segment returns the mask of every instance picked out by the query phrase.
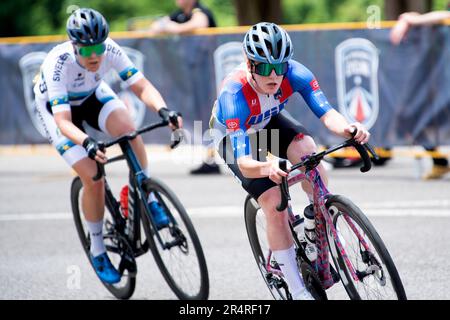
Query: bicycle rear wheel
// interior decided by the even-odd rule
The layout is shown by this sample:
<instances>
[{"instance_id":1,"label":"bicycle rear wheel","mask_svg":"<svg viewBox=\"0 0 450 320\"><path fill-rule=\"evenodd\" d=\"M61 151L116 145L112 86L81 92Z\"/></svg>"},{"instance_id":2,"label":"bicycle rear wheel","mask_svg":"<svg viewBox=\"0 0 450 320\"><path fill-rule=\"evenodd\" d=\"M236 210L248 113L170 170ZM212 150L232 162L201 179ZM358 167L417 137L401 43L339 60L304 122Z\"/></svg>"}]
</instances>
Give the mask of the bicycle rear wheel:
<instances>
[{"instance_id":1,"label":"bicycle rear wheel","mask_svg":"<svg viewBox=\"0 0 450 320\"><path fill-rule=\"evenodd\" d=\"M145 209L141 209L142 220L146 236L148 243L156 262L166 281L178 298L184 300L204 300L208 298L209 292L209 280L206 262L201 244L194 227L185 209L174 193L164 184L160 181L154 178L150 178L145 182L145 190L154 193L160 203L168 209L170 222L169 226L157 231L151 223ZM165 245L171 244L169 248L163 248L157 238L156 234L159 234Z\"/></svg>"},{"instance_id":2,"label":"bicycle rear wheel","mask_svg":"<svg viewBox=\"0 0 450 320\"><path fill-rule=\"evenodd\" d=\"M348 199L342 196L334 195L329 197L326 203L326 207L332 216L334 226L338 231L339 240L345 249L346 254L354 268L359 279L355 282L331 233L331 230L327 224L327 236L331 254L333 258L335 265L339 270L341 280L350 298L355 300L366 299L388 299L403 300L407 299L404 288L397 270L393 261L387 249L382 240L371 223L359 208ZM363 245L363 241L368 246L369 250Z\"/></svg>"},{"instance_id":3,"label":"bicycle rear wheel","mask_svg":"<svg viewBox=\"0 0 450 320\"><path fill-rule=\"evenodd\" d=\"M268 270L268 263L267 259L269 255L269 247L266 236L266 222L264 213L255 200L251 196L247 196L245 203L245 210L244 212L246 229L252 251L259 270L266 284L275 300L287 300L290 295L287 284L282 275L277 266L275 261L270 261L270 266L274 270Z\"/></svg>"},{"instance_id":4,"label":"bicycle rear wheel","mask_svg":"<svg viewBox=\"0 0 450 320\"><path fill-rule=\"evenodd\" d=\"M124 271L120 282L112 285L102 282L105 287L116 297L120 299L129 299L132 295L135 289L136 281L136 270L132 270L135 266L135 262L130 248L127 241L114 230L114 220L111 215L111 210L115 210L106 198L105 207L106 205L104 220L104 239L109 258L116 269L120 269L120 264L125 261L121 259L125 251L132 267L128 266ZM89 233L85 224L85 218L82 209L81 201L82 197L82 182L78 176L73 181L71 187L71 199L72 211L77 232L84 250L92 267L93 267L90 257L90 238Z\"/></svg>"}]
</instances>

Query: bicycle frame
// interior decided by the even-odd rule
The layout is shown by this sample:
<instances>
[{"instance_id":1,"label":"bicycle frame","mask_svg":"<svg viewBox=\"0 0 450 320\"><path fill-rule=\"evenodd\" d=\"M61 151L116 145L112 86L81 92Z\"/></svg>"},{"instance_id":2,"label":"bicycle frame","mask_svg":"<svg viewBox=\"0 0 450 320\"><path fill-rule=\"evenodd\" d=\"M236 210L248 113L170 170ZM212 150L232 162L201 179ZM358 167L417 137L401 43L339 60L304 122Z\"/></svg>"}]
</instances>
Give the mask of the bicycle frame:
<instances>
[{"instance_id":1,"label":"bicycle frame","mask_svg":"<svg viewBox=\"0 0 450 320\"><path fill-rule=\"evenodd\" d=\"M150 219L153 230L156 230L156 223L152 214L148 202L144 200L147 199L147 191L144 184L145 180L150 179L145 175L128 139L118 142L123 154L124 155L111 159L111 162L125 158L130 171L129 178L129 189L128 200L130 204L128 208L129 212L128 218L129 220L126 231L127 234L132 243L132 247L139 255L145 253L149 247L142 247L140 223L141 219L140 213L142 209L147 213L147 217ZM163 249L170 248L162 239L158 232L154 232L158 241ZM163 206L166 204L160 199L159 195L155 195ZM169 218L176 226L176 223L169 214ZM168 208L165 208L167 212L169 212Z\"/></svg>"},{"instance_id":2,"label":"bicycle frame","mask_svg":"<svg viewBox=\"0 0 450 320\"><path fill-rule=\"evenodd\" d=\"M303 181L309 181L313 187L314 207L316 223L316 240L318 252L318 257L315 263L317 271L323 282L325 288L331 287L334 283L330 268L328 256L328 251L329 247L325 233L326 232L324 222L328 225L329 231L334 239L337 247L352 277L356 281L361 281L339 238L338 232L333 223L331 214L328 211L325 204L327 197L330 193L323 181L317 168L313 168L305 173L297 169L290 173L287 180L288 188ZM348 216L343 216L363 246L366 251L371 252L368 244ZM266 265L266 270L280 276L282 275L281 271L271 266L270 263L272 253L269 249ZM294 220L294 216L290 202L288 202L287 210L291 225ZM308 157L303 157L302 160L306 159Z\"/></svg>"},{"instance_id":3,"label":"bicycle frame","mask_svg":"<svg viewBox=\"0 0 450 320\"><path fill-rule=\"evenodd\" d=\"M350 272L353 279L356 281L360 280L353 265L347 255L345 249L340 240L336 229L333 223L331 215L328 211L325 204L326 198L330 193L324 183L317 168L315 168L304 173L298 170L293 171L288 178L288 183L289 187L305 180L310 182L313 187L314 204L314 208L316 219L316 241L319 240L318 245L318 254L317 265L318 271L325 283L333 280L329 270L328 245L323 228L323 218L328 226L342 257ZM345 219L365 249L370 252L370 249L367 243L349 218L345 215ZM306 158L305 156L302 160Z\"/></svg>"},{"instance_id":4,"label":"bicycle frame","mask_svg":"<svg viewBox=\"0 0 450 320\"><path fill-rule=\"evenodd\" d=\"M119 232L124 231L131 243L130 244L137 257L146 252L148 243L142 245L140 225L141 220L140 211L145 210L152 226L153 230L157 230L155 221L151 213L149 205L146 200L148 190L146 190L144 182L149 178L144 173L142 167L133 150L130 141L138 135L167 125L168 121L152 124L142 128L128 135L122 136L107 143L101 143L101 148L104 149L118 143L123 154L108 160L109 163L125 159L129 168L129 192L128 199L130 204L129 208L128 223L122 217L119 212L117 201L108 204L116 222L120 221L118 228ZM98 180L105 175L104 170L104 166L97 162L97 166L98 170L97 175L92 179ZM154 232L163 250L171 247L165 243L157 231ZM115 199L107 183L105 181L107 195L106 199ZM180 140L176 140L172 143L171 148L175 147L182 141L180 136ZM156 194L157 199L159 200L168 212L170 212L158 194ZM171 216L169 215L171 222L176 225ZM110 203L115 201L107 200Z\"/></svg>"}]
</instances>

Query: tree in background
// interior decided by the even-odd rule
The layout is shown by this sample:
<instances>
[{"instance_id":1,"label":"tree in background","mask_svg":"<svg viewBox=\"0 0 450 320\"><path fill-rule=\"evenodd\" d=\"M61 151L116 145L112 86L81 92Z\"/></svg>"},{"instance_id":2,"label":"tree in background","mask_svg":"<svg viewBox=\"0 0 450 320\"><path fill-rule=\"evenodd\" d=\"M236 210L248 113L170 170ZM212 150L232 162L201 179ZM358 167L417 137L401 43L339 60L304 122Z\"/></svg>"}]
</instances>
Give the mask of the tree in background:
<instances>
[{"instance_id":1,"label":"tree in background","mask_svg":"<svg viewBox=\"0 0 450 320\"><path fill-rule=\"evenodd\" d=\"M50 34L55 33L54 29L59 29L61 25L60 16L54 13L60 12L63 4L61 1L44 0L34 1L31 6L29 0L8 0L6 1L2 1L0 13L0 37L13 36L32 35L38 33L35 31L39 30L39 33L43 33Z\"/></svg>"},{"instance_id":2,"label":"tree in background","mask_svg":"<svg viewBox=\"0 0 450 320\"><path fill-rule=\"evenodd\" d=\"M424 12L431 10L441 10L446 7L447 0L285 0L201 0L214 14L219 26L250 25L260 21L268 21L285 24L363 21L367 20L367 8L372 5L377 5L384 13L382 19L396 20L401 13L408 11ZM142 17L146 19L153 19L173 11L176 7L174 0L135 0L131 1L115 0L65 0L61 1L53 0L1 0L0 21L0 36L20 36L35 35L64 34L66 21L70 13L69 9L72 4L81 7L91 7L101 12L108 19L112 31L122 31L127 30L127 25L130 20Z\"/></svg>"},{"instance_id":3,"label":"tree in background","mask_svg":"<svg viewBox=\"0 0 450 320\"><path fill-rule=\"evenodd\" d=\"M265 21L277 23L282 23L282 11L281 0L248 0L244 1L238 0L234 0L234 7L235 5L239 25L252 25L257 23L261 21Z\"/></svg>"},{"instance_id":4,"label":"tree in background","mask_svg":"<svg viewBox=\"0 0 450 320\"><path fill-rule=\"evenodd\" d=\"M432 7L432 0L398 0L394 1L390 0L385 0L385 15L387 20L396 20L401 13L413 11L415 12L422 13L429 12Z\"/></svg>"}]
</instances>

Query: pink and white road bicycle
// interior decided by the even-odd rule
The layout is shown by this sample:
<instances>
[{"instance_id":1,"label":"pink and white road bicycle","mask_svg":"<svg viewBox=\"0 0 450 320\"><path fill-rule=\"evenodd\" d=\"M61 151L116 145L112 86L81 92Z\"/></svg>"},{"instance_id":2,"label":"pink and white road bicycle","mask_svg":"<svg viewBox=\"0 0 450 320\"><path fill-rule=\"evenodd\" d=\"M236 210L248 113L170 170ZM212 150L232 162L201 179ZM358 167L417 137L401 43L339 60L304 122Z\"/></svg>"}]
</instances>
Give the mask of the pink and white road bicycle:
<instances>
[{"instance_id":1,"label":"pink and white road bicycle","mask_svg":"<svg viewBox=\"0 0 450 320\"><path fill-rule=\"evenodd\" d=\"M403 285L393 261L385 245L370 221L355 204L344 196L331 194L326 187L321 178L317 167L322 159L327 155L342 148L353 146L359 153L363 161L361 172L368 172L372 166L368 150L376 160L378 156L368 144L361 145L352 138L342 143L319 153L303 157L301 162L292 166L289 174L280 185L281 201L276 210L283 211L288 209L290 227L296 249L299 270L306 285L316 300L327 300L327 290L340 281L351 300L395 299L402 300L407 299ZM255 199L248 195L245 202L245 216L246 228L252 250L259 269L274 298L278 300L292 299L287 283L267 244L264 214ZM311 262L305 253L304 246L293 228L295 218L292 207L289 187L307 179L313 187L314 195L314 210L316 226L315 231L316 235L317 259ZM280 159L280 168L286 171L286 160ZM328 257L332 256L332 264ZM304 168L304 172L297 169Z\"/></svg>"}]
</instances>

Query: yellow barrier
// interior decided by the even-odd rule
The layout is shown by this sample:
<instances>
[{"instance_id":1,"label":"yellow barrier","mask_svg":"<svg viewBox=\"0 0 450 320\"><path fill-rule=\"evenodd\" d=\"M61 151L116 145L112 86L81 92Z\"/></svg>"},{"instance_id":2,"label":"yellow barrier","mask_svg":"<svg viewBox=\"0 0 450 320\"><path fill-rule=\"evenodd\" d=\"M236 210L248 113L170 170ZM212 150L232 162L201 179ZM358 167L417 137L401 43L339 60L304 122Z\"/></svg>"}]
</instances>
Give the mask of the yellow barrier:
<instances>
[{"instance_id":1,"label":"yellow barrier","mask_svg":"<svg viewBox=\"0 0 450 320\"><path fill-rule=\"evenodd\" d=\"M437 158L446 157L450 157L450 153L443 152L439 151L425 151L403 150L387 150L383 148L374 148L379 157L386 158L403 157L418 158L433 157ZM331 154L330 157L337 158L359 158L359 153L355 149L351 148L345 148L347 149L342 149ZM323 147L319 150L325 150Z\"/></svg>"},{"instance_id":2,"label":"yellow barrier","mask_svg":"<svg viewBox=\"0 0 450 320\"><path fill-rule=\"evenodd\" d=\"M304 31L327 30L350 29L367 29L367 22L344 22L342 23L320 23L310 24L282 25L288 31ZM0 38L0 44L21 44L36 43L59 42L65 41L68 39L66 35L49 35L45 36L34 36L12 37L6 37ZM245 33L250 26L238 26L234 27L228 27L206 28L198 29L191 33L185 35L209 35L232 34L238 34ZM125 31L123 32L111 32L110 37L115 39L128 38L144 38L161 37L155 35L149 31ZM396 21L380 21L380 29L390 28L394 25ZM450 20L445 20L444 25L450 25Z\"/></svg>"}]
</instances>

